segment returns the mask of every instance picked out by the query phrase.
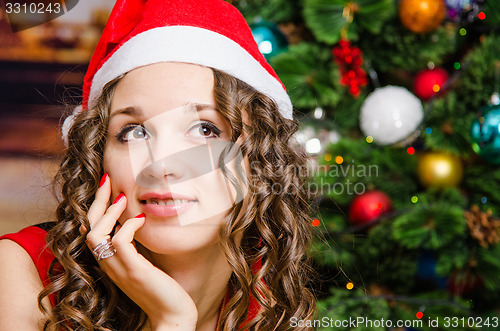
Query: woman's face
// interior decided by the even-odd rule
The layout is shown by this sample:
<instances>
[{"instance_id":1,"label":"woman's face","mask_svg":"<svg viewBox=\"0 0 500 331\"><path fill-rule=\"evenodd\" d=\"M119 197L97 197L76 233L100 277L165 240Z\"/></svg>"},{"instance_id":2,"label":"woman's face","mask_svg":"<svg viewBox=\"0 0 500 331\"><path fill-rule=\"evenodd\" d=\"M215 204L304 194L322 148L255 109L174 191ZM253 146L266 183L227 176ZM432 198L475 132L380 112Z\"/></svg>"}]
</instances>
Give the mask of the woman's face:
<instances>
[{"instance_id":1,"label":"woman's face","mask_svg":"<svg viewBox=\"0 0 500 331\"><path fill-rule=\"evenodd\" d=\"M122 224L128 219L142 213L146 214L145 224L136 234L135 239L151 251L166 254L200 249L216 242L218 228L229 208L241 200L233 186L226 180L217 164L221 151L225 148L231 151L223 160L233 174L237 174L235 157L240 151L237 144L230 143L231 126L216 109L213 93L213 73L211 69L196 65L180 63L159 63L135 69L123 77L118 83L111 103L109 129L104 154L104 170L109 174L112 185L112 200L122 192L127 198L127 208L119 220ZM239 181L246 195L246 189L242 181Z\"/></svg>"}]
</instances>

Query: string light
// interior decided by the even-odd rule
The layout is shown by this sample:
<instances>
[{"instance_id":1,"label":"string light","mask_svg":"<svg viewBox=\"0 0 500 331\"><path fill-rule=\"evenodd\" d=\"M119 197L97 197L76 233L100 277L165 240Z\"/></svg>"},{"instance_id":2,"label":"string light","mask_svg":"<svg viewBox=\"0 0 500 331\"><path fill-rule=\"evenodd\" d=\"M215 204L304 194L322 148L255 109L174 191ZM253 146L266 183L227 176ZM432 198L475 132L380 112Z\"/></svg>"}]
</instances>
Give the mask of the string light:
<instances>
[{"instance_id":1,"label":"string light","mask_svg":"<svg viewBox=\"0 0 500 331\"><path fill-rule=\"evenodd\" d=\"M321 107L317 107L314 111L314 113L313 113L315 118L318 119L322 119L324 116L324 112L322 108Z\"/></svg>"},{"instance_id":2,"label":"string light","mask_svg":"<svg viewBox=\"0 0 500 331\"><path fill-rule=\"evenodd\" d=\"M411 202L415 204L416 203L418 202L418 197L417 196L413 196L411 199Z\"/></svg>"},{"instance_id":3,"label":"string light","mask_svg":"<svg viewBox=\"0 0 500 331\"><path fill-rule=\"evenodd\" d=\"M427 127L425 130L426 135L427 134L431 134L432 132L432 128L431 127Z\"/></svg>"},{"instance_id":4,"label":"string light","mask_svg":"<svg viewBox=\"0 0 500 331\"><path fill-rule=\"evenodd\" d=\"M478 17L480 20L484 20L486 17L485 13L484 12L480 12L478 15Z\"/></svg>"},{"instance_id":5,"label":"string light","mask_svg":"<svg viewBox=\"0 0 500 331\"><path fill-rule=\"evenodd\" d=\"M335 162L338 164L342 164L343 162L343 157L339 156L338 155L335 159Z\"/></svg>"},{"instance_id":6,"label":"string light","mask_svg":"<svg viewBox=\"0 0 500 331\"><path fill-rule=\"evenodd\" d=\"M325 153L324 160L328 162L331 161L332 157L332 155L328 153L326 155Z\"/></svg>"},{"instance_id":7,"label":"string light","mask_svg":"<svg viewBox=\"0 0 500 331\"><path fill-rule=\"evenodd\" d=\"M354 284L352 282L348 282L346 285L346 287L348 290L352 290L354 288Z\"/></svg>"},{"instance_id":8,"label":"string light","mask_svg":"<svg viewBox=\"0 0 500 331\"><path fill-rule=\"evenodd\" d=\"M321 150L321 143L319 139L317 138L313 138L309 140L308 140L305 145L306 152L310 154L316 154L320 152Z\"/></svg>"},{"instance_id":9,"label":"string light","mask_svg":"<svg viewBox=\"0 0 500 331\"><path fill-rule=\"evenodd\" d=\"M467 34L467 30L465 28L461 28L459 31L459 32L461 36L465 36Z\"/></svg>"},{"instance_id":10,"label":"string light","mask_svg":"<svg viewBox=\"0 0 500 331\"><path fill-rule=\"evenodd\" d=\"M413 155L415 153L415 149L413 147L409 147L407 148L407 152L409 155Z\"/></svg>"},{"instance_id":11,"label":"string light","mask_svg":"<svg viewBox=\"0 0 500 331\"><path fill-rule=\"evenodd\" d=\"M373 141L373 137L371 136L367 136L366 139L367 144L368 143L372 143Z\"/></svg>"}]
</instances>

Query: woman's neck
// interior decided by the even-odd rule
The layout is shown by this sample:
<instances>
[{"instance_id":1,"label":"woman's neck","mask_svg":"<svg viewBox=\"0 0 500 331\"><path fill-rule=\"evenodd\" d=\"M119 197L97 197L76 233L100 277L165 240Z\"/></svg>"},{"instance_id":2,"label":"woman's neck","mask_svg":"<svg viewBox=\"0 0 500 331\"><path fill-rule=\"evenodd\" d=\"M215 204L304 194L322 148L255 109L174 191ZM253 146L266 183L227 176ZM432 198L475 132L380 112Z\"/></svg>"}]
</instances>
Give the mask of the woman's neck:
<instances>
[{"instance_id":1,"label":"woman's neck","mask_svg":"<svg viewBox=\"0 0 500 331\"><path fill-rule=\"evenodd\" d=\"M198 320L197 331L214 331L216 327L219 310L227 291L227 287L232 271L226 257L216 243L210 248L204 248L204 250L182 254L172 255L164 255L153 253L149 251L143 253L154 265L162 270L179 283L186 291L190 295L196 306L198 311Z\"/></svg>"}]
</instances>

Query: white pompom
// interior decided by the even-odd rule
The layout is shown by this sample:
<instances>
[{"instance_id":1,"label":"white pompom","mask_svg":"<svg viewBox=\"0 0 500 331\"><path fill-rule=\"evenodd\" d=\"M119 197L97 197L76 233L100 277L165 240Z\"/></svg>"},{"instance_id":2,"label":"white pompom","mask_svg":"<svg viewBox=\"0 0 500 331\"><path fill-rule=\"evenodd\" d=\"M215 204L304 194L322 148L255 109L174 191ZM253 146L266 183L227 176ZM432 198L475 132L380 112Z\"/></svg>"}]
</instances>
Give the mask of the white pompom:
<instances>
[{"instance_id":1,"label":"white pompom","mask_svg":"<svg viewBox=\"0 0 500 331\"><path fill-rule=\"evenodd\" d=\"M78 105L73 111L72 115L68 116L64 121L61 129L62 133L62 138L65 146L68 147L69 144L68 139L68 134L70 130L74 123L75 117L83 110L81 105Z\"/></svg>"},{"instance_id":2,"label":"white pompom","mask_svg":"<svg viewBox=\"0 0 500 331\"><path fill-rule=\"evenodd\" d=\"M393 86L388 86L378 88L368 96L362 105L359 118L360 120L360 128L366 136L371 136L374 142L381 145L385 145L397 143L411 135L418 127L422 121L423 117L423 107L420 99L403 87Z\"/></svg>"}]
</instances>

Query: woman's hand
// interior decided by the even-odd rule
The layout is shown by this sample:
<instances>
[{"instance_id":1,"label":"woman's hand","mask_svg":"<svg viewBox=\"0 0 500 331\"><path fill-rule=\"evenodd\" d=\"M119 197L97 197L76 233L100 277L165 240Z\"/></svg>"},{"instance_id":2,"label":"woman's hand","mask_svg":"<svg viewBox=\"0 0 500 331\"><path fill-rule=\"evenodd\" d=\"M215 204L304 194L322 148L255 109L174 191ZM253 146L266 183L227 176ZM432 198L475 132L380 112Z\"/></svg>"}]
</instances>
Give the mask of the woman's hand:
<instances>
[{"instance_id":1,"label":"woman's hand","mask_svg":"<svg viewBox=\"0 0 500 331\"><path fill-rule=\"evenodd\" d=\"M113 253L113 246L116 251L112 256L101 258L98 262L101 268L125 294L143 309L150 319L153 330L195 330L197 319L197 309L189 294L172 278L164 272L156 267L143 256L137 252L134 242L135 232L144 225L145 220L144 213L128 220L121 226L117 224L115 233L111 239L112 247L108 248L104 253ZM87 245L91 251L108 239L120 216L126 208L127 198L121 193L110 206L111 186L109 178L105 175L104 182L97 192L95 199L89 210L88 217L91 229L87 235Z\"/></svg>"}]
</instances>

